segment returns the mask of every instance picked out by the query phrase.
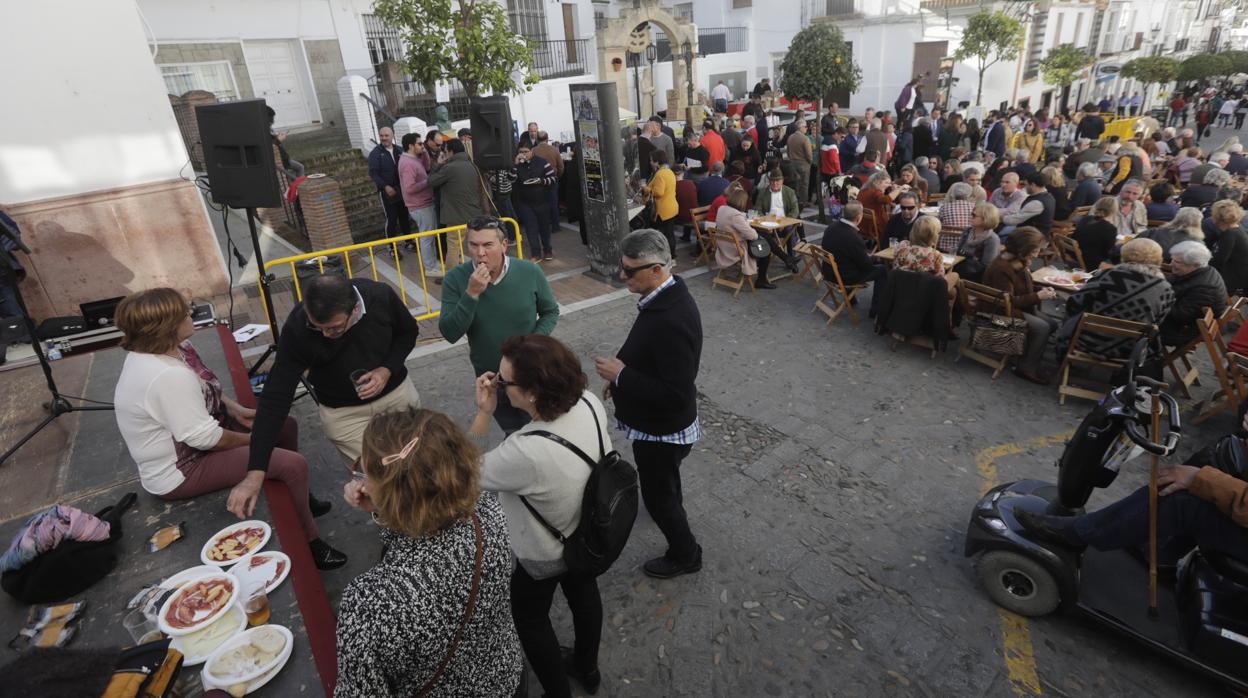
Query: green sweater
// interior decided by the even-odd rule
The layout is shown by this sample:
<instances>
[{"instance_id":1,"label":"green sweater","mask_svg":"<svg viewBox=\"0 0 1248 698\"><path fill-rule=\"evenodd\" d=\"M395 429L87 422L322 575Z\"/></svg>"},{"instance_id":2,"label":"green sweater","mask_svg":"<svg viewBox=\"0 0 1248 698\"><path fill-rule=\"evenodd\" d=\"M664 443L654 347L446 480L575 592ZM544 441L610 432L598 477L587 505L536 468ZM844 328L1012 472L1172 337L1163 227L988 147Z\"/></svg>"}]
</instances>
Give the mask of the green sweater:
<instances>
[{"instance_id":1,"label":"green sweater","mask_svg":"<svg viewBox=\"0 0 1248 698\"><path fill-rule=\"evenodd\" d=\"M467 283L475 265L469 262L455 267L446 274L443 284L442 307L439 323L440 332L446 340L452 343L467 335L471 362L477 375L499 369L502 342L513 336L534 333L550 335L558 321L559 307L545 277L537 264L511 257L507 272L497 284L491 283L476 300L466 293Z\"/></svg>"}]
</instances>

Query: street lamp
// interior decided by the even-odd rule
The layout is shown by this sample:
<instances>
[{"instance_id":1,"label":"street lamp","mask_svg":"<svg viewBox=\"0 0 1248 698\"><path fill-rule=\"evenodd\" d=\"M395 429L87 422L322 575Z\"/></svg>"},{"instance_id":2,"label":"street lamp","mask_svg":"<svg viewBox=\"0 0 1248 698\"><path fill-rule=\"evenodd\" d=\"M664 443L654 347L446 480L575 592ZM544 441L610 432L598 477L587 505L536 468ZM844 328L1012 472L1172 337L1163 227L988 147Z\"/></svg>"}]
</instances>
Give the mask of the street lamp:
<instances>
[{"instance_id":1,"label":"street lamp","mask_svg":"<svg viewBox=\"0 0 1248 698\"><path fill-rule=\"evenodd\" d=\"M640 53L628 52L628 58L634 70L634 80L637 114L639 121L642 117L642 108L640 94L639 67L640 61Z\"/></svg>"},{"instance_id":2,"label":"street lamp","mask_svg":"<svg viewBox=\"0 0 1248 698\"><path fill-rule=\"evenodd\" d=\"M645 55L650 65L650 78L652 82L652 89L657 92L657 80L654 71L654 64L657 59L657 46L652 42L646 46ZM652 107L651 112L657 111L654 108L654 97L652 93Z\"/></svg>"},{"instance_id":3,"label":"street lamp","mask_svg":"<svg viewBox=\"0 0 1248 698\"><path fill-rule=\"evenodd\" d=\"M682 52L685 63L686 73L687 97L687 107L686 124L692 128L693 126L693 96L692 73L692 63L694 56L691 42L685 41L682 46Z\"/></svg>"}]
</instances>

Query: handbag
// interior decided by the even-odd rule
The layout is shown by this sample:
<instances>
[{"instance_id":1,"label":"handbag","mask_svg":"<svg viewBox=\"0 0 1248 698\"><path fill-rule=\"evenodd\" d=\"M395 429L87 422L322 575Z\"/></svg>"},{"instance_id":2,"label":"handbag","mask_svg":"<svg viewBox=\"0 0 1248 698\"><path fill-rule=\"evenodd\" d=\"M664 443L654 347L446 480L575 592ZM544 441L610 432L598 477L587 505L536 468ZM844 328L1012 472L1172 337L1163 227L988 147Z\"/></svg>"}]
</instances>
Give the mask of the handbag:
<instances>
[{"instance_id":1,"label":"handbag","mask_svg":"<svg viewBox=\"0 0 1248 698\"><path fill-rule=\"evenodd\" d=\"M421 698L428 696L433 689L453 658L461 642L465 629L473 614L479 592L482 572L483 556L483 538L481 525L478 517L474 510L472 517L474 529L475 550L474 569L469 596L462 621L446 654L432 676L421 687L417 695Z\"/></svg>"},{"instance_id":2,"label":"handbag","mask_svg":"<svg viewBox=\"0 0 1248 698\"><path fill-rule=\"evenodd\" d=\"M974 255L967 255L962 261L955 265L952 269L961 278L976 282L981 280L986 269L980 258Z\"/></svg>"},{"instance_id":3,"label":"handbag","mask_svg":"<svg viewBox=\"0 0 1248 698\"><path fill-rule=\"evenodd\" d=\"M752 240L746 241L747 249L748 254L753 258L758 259L766 259L771 253L771 247L768 241L761 236Z\"/></svg>"},{"instance_id":4,"label":"handbag","mask_svg":"<svg viewBox=\"0 0 1248 698\"><path fill-rule=\"evenodd\" d=\"M972 349L1008 356L1018 356L1023 354L1026 346L1027 326L1026 320L1000 315L978 312L968 320L971 329L970 344Z\"/></svg>"}]
</instances>

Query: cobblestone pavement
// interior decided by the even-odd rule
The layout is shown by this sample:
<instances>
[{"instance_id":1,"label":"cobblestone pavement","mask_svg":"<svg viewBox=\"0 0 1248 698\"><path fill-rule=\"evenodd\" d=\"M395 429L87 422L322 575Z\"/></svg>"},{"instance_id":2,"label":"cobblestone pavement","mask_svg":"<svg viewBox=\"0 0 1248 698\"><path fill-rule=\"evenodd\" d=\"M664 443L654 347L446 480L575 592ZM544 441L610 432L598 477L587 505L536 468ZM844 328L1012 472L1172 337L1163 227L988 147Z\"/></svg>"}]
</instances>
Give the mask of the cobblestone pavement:
<instances>
[{"instance_id":1,"label":"cobblestone pavement","mask_svg":"<svg viewBox=\"0 0 1248 698\"><path fill-rule=\"evenodd\" d=\"M705 436L683 465L687 509L706 556L702 573L664 582L643 576L640 563L662 550L662 537L644 512L621 560L601 580L606 619L601 664L604 696L986 696L1031 695L1007 673L1001 615L979 588L961 546L971 507L993 471L1001 482L1028 477L1052 478L1063 437L1092 405L1079 399L1059 408L1055 388L1035 386L1006 375L994 382L986 368L905 345L890 351L890 341L842 318L830 328L810 312L815 290L787 279L777 289L733 298L702 275L689 280L703 315L705 345L698 388ZM1078 617L1051 617L1023 623L1010 637L1031 648L1043 695L1215 696L1215 686ZM459 346L409 361L425 405L445 410L466 423L471 413L471 375L465 347ZM583 357L622 342L635 315L634 299L627 297L565 316L554 333ZM354 555L347 569L325 576L335 599L347 582L375 560L379 545L366 518L339 505L322 526L332 543ZM321 491L341 488L340 466L329 447L314 447L314 486ZM1135 462L1110 492L1097 493L1091 507L1112 501L1146 480L1147 462ZM1217 418L1187 438L1184 454L1233 425ZM571 621L561 601L556 603L556 628L570 645ZM983 451L1008 443L1014 453L989 462ZM317 424L308 404L299 405L303 425ZM585 358L592 387L602 386Z\"/></svg>"}]
</instances>

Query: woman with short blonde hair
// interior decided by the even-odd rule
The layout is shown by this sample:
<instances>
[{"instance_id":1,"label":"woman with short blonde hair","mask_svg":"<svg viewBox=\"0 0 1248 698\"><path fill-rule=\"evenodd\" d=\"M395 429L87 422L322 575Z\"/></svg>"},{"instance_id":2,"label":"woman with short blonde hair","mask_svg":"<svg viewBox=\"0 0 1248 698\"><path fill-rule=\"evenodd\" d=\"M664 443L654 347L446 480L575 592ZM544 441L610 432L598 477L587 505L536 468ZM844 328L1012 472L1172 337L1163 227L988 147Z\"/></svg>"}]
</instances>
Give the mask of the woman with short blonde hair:
<instances>
[{"instance_id":1,"label":"woman with short blonde hair","mask_svg":"<svg viewBox=\"0 0 1248 698\"><path fill-rule=\"evenodd\" d=\"M128 351L114 392L116 424L137 467L142 488L164 500L181 500L232 487L226 508L242 519L252 514L238 494L244 480L255 480L257 485L267 478L286 483L316 564L321 569L334 569L346 563L347 557L320 540L314 518L329 511L331 504L310 497L308 485L308 461L297 452L298 428L293 418L287 417L272 455L264 470L249 470L250 428L256 412L227 397L215 373L209 369L189 341L194 333L190 304L180 292L171 288L155 288L131 294L118 305L114 323L123 332L122 346Z\"/></svg>"},{"instance_id":2,"label":"woman with short blonde hair","mask_svg":"<svg viewBox=\"0 0 1248 698\"><path fill-rule=\"evenodd\" d=\"M943 278L946 282L949 290L950 302L956 297L956 288L959 278L957 273L945 270L943 254L936 247L939 240L941 225L938 219L932 216L922 215L912 224L909 240L903 241L896 246L894 257L894 268L900 270L933 274Z\"/></svg>"},{"instance_id":3,"label":"woman with short blonde hair","mask_svg":"<svg viewBox=\"0 0 1248 698\"><path fill-rule=\"evenodd\" d=\"M1212 223L1220 231L1212 246L1213 256L1210 265L1219 271L1223 278L1228 292L1232 295L1241 295L1244 290L1248 288L1248 237L1241 225L1245 213L1238 203L1230 200L1219 200L1212 205Z\"/></svg>"},{"instance_id":4,"label":"woman with short blonde hair","mask_svg":"<svg viewBox=\"0 0 1248 698\"><path fill-rule=\"evenodd\" d=\"M337 625L338 677L334 693L337 698L394 695L424 695L435 688L438 695L465 695L510 698L520 684L522 666L519 641L511 615L509 585L512 563L505 516L495 495L480 491L481 454L474 441L445 414L412 407L373 416L364 434L360 461L364 477L347 483L343 495L352 506L371 512L380 529L383 553L379 562L352 581L342 593Z\"/></svg>"},{"instance_id":5,"label":"woman with short blonde hair","mask_svg":"<svg viewBox=\"0 0 1248 698\"><path fill-rule=\"evenodd\" d=\"M1001 240L995 231L1000 224L1000 210L994 205L985 202L975 205L970 226L966 227L955 249L957 255L978 260L981 266L978 274L970 274L964 265L963 271L967 279L978 282L983 274L1001 252Z\"/></svg>"}]
</instances>

